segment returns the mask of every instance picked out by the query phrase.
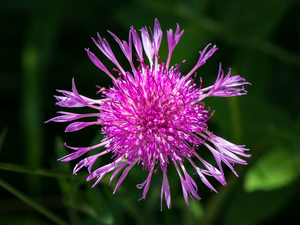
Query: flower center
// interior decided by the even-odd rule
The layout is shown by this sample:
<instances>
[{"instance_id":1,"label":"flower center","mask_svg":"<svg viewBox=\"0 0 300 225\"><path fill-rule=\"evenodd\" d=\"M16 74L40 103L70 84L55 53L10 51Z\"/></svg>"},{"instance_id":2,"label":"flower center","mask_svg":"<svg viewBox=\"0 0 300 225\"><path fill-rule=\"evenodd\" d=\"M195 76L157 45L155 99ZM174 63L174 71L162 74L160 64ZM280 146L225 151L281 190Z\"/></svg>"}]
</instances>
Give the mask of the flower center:
<instances>
[{"instance_id":1,"label":"flower center","mask_svg":"<svg viewBox=\"0 0 300 225\"><path fill-rule=\"evenodd\" d=\"M163 112L160 110L145 110L143 114L140 118L140 124L142 127L143 131L151 129L151 130L156 131L160 128L162 127L166 127L167 121L165 120L165 116Z\"/></svg>"}]
</instances>

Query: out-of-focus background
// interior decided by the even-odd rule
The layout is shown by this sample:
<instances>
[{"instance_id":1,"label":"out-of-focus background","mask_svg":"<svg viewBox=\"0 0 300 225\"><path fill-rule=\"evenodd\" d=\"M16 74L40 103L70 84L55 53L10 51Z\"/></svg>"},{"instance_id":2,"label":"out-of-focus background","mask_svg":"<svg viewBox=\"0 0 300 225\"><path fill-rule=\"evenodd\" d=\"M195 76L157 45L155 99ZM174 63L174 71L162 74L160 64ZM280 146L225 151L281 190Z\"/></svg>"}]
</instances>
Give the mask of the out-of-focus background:
<instances>
[{"instance_id":1,"label":"out-of-focus background","mask_svg":"<svg viewBox=\"0 0 300 225\"><path fill-rule=\"evenodd\" d=\"M50 1L14 0L0 2L0 108L0 224L24 224L37 225L60 224L85 225L100 224L197 224L210 225L299 224L300 150L300 87L300 52L300 2L295 0L198 0L183 0L169 1L153 0L68 1L54 0ZM116 193L112 194L115 183L108 187L109 174L94 188L90 188L94 181L85 182L87 174L84 169L76 176L72 175L72 169L78 160L70 163L57 162L56 159L72 151L63 146L64 141L73 146L88 146L101 140L100 128L95 126L73 133L64 133L65 123L43 123L63 108L55 105L56 89L71 90L71 80L74 76L79 94L98 99L96 85L107 87L112 84L110 78L92 64L83 48L90 48L111 72L114 66L97 48L91 39L98 32L108 40L121 65L129 69L128 63L122 52L106 30L110 30L122 40L128 40L129 27L133 25L138 30L144 26L153 27L155 17L159 20L164 34L160 54L162 61L166 61L167 53L166 29L176 29L176 22L185 31L173 54L171 65L185 61L180 68L182 73L187 74L197 62L201 50L209 43L217 44L219 50L196 73L203 78L203 87L212 85L216 78L220 61L226 73L231 66L233 74L239 74L253 84L245 86L248 95L230 98L209 98L204 103L216 112L207 125L214 133L236 144L245 144L252 155L247 166L235 165L239 178L235 177L230 170L225 169L228 185L224 187L211 179L219 194L213 193L193 174L199 188L200 201L190 201L190 208L184 203L179 177L171 164L168 173L173 205L169 211L164 202L162 213L160 209L160 190L162 177L160 173L154 176L146 200L137 201L143 194L135 185L143 182L147 175L140 165L134 167ZM213 159L204 147L198 150L208 161ZM100 161L98 165L110 162L109 156Z\"/></svg>"}]
</instances>

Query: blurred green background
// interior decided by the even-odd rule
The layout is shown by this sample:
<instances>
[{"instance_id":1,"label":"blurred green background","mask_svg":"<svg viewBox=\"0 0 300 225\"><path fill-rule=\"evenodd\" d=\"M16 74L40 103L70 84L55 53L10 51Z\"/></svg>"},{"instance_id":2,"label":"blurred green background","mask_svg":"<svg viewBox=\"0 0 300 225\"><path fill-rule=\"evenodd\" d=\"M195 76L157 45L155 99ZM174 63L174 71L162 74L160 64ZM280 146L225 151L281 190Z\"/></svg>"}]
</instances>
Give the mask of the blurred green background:
<instances>
[{"instance_id":1,"label":"blurred green background","mask_svg":"<svg viewBox=\"0 0 300 225\"><path fill-rule=\"evenodd\" d=\"M0 224L24 224L37 225L60 224L85 225L100 224L195 224L212 225L299 224L300 150L300 98L299 77L300 56L299 52L300 34L300 2L295 0L183 0L169 1L153 0L67 1L1 0L0 5L1 40L0 45L0 119ZM239 74L253 85L244 87L249 91L246 96L229 98L213 98L205 100L205 104L217 111L208 123L210 131L236 144L246 144L252 155L247 166L236 165L239 179L226 169L227 186L223 187L215 181L209 179L220 193L213 193L203 185L197 175L193 175L199 187L200 201L190 201L190 208L184 202L179 177L171 164L168 174L171 189L172 203L170 211L163 202L163 211L160 213L160 190L162 177L160 173L153 177L146 200L137 201L143 193L134 186L143 182L147 175L140 165L134 167L116 193L112 194L116 181L108 187L109 174L94 189L90 188L93 182L84 182L88 172L84 169L76 177L70 173L78 160L70 163L57 162L56 159L71 152L62 145L65 141L72 146L88 146L102 139L99 127L90 127L78 132L64 134L65 123L43 123L56 115L56 111L62 110L55 102L56 89L71 90L71 80L74 76L79 94L98 99L96 85L107 87L111 84L110 78L96 67L88 58L83 48L90 48L112 72L113 65L97 48L91 40L98 32L108 40L121 65L129 71L129 66L120 49L106 30L110 30L122 40L128 40L128 31L132 24L137 30L144 26L153 27L155 17L159 20L164 34L160 54L162 61L166 61L167 53L166 29L176 29L176 22L185 31L173 54L171 65L186 60L180 71L185 74L196 64L201 50L209 43L217 44L219 50L196 73L203 78L203 87L212 85L217 76L219 61L226 73L231 66L234 74ZM207 160L214 160L204 147L198 150ZM99 166L112 160L105 157L98 162Z\"/></svg>"}]
</instances>

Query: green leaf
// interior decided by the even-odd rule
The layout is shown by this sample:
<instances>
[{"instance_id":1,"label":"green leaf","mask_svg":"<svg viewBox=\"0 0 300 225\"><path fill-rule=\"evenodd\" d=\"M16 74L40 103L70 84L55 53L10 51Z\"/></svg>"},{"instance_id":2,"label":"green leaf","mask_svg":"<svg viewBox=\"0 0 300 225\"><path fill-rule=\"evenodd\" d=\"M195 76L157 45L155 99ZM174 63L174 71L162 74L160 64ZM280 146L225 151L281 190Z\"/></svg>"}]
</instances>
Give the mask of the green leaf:
<instances>
[{"instance_id":1,"label":"green leaf","mask_svg":"<svg viewBox=\"0 0 300 225\"><path fill-rule=\"evenodd\" d=\"M79 220L79 216L77 210L78 210L76 198L78 194L78 191L79 185L85 182L84 178L81 181L72 179L67 179L67 177L61 177L57 179L62 195L62 200L63 204L67 207L69 217L71 221L77 221ZM55 151L57 158L60 158L65 155L70 154L64 145L63 141L60 137L56 137L55 140ZM67 173L71 176L76 178L77 176L72 174L71 165L70 167L70 162L54 162L56 163L52 163L54 170L58 170Z\"/></svg>"},{"instance_id":2,"label":"green leaf","mask_svg":"<svg viewBox=\"0 0 300 225\"><path fill-rule=\"evenodd\" d=\"M193 224L197 223L195 221L198 221L199 222L203 220L204 216L204 210L201 202L196 200L194 201L190 201L189 205L190 205L189 211L191 215L192 214L195 219L194 218L194 223Z\"/></svg>"},{"instance_id":3,"label":"green leaf","mask_svg":"<svg viewBox=\"0 0 300 225\"><path fill-rule=\"evenodd\" d=\"M67 151L63 141L60 137L56 137L55 140L55 150L56 156L58 159L64 156L69 154L69 152ZM70 162L58 162L58 166L60 170L60 171L72 173L72 171L70 166Z\"/></svg>"},{"instance_id":4,"label":"green leaf","mask_svg":"<svg viewBox=\"0 0 300 225\"><path fill-rule=\"evenodd\" d=\"M8 191L13 194L20 199L29 205L42 214L52 221L56 224L63 225L67 225L67 223L62 219L50 211L42 205L36 202L29 197L18 190L16 189L12 186L1 179L0 180L0 186L1 186Z\"/></svg>"},{"instance_id":5,"label":"green leaf","mask_svg":"<svg viewBox=\"0 0 300 225\"><path fill-rule=\"evenodd\" d=\"M82 191L82 186L79 186L78 183L72 183L71 187L69 192L62 193L65 195L64 202L67 207L73 209L82 213L88 216L93 221L97 220L92 224L113 224L114 220L113 216L107 203L102 194L97 187L91 188L87 185L83 185L87 188ZM90 224L91 220L83 220L81 224Z\"/></svg>"},{"instance_id":6,"label":"green leaf","mask_svg":"<svg viewBox=\"0 0 300 225\"><path fill-rule=\"evenodd\" d=\"M114 223L114 219L112 213L109 208L107 203L99 189L99 188L94 187L96 188L88 188L87 193L87 198L89 201L92 207L89 212L91 212L89 214L91 215L99 221L104 224L112 224Z\"/></svg>"},{"instance_id":7,"label":"green leaf","mask_svg":"<svg viewBox=\"0 0 300 225\"><path fill-rule=\"evenodd\" d=\"M258 160L256 162L253 167L250 168L245 177L244 187L247 192L251 192L259 190L267 191L281 188L288 185L292 182L298 177L297 166L294 155L290 154L286 149L280 149L275 149L269 152L262 157Z\"/></svg>"},{"instance_id":8,"label":"green leaf","mask_svg":"<svg viewBox=\"0 0 300 225\"><path fill-rule=\"evenodd\" d=\"M79 175L75 176L69 173L57 172L36 168L36 169L29 168L25 166L17 165L8 163L4 163L0 162L0 170L5 170L10 171L23 173L37 175L48 177L52 177L57 178L62 177L75 179L80 180L82 180L86 178L86 175Z\"/></svg>"},{"instance_id":9,"label":"green leaf","mask_svg":"<svg viewBox=\"0 0 300 225\"><path fill-rule=\"evenodd\" d=\"M43 218L39 218L32 215L29 215L29 213L25 215L24 214L8 213L2 213L0 219L0 224L13 224L32 225L49 225L49 221L48 221Z\"/></svg>"},{"instance_id":10,"label":"green leaf","mask_svg":"<svg viewBox=\"0 0 300 225\"><path fill-rule=\"evenodd\" d=\"M269 190L278 189L291 184L299 175L300 164L299 155L299 146L298 137L294 123L286 119L285 123L281 124L284 119L280 118L285 118L288 116L277 110L269 110L272 108L266 108L266 112L271 115L266 119L270 120L267 127L268 138L270 141L269 151L259 158L247 172L244 185L245 190L249 192L260 190L268 191ZM282 121L276 123L271 121L281 120Z\"/></svg>"}]
</instances>

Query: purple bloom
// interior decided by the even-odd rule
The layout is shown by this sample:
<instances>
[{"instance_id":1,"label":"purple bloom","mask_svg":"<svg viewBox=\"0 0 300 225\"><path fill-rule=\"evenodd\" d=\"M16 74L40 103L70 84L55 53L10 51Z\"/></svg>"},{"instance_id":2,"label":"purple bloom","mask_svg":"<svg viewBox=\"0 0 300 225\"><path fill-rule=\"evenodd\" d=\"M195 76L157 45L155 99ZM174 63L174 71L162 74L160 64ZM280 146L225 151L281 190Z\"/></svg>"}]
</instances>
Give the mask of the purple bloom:
<instances>
[{"instance_id":1,"label":"purple bloom","mask_svg":"<svg viewBox=\"0 0 300 225\"><path fill-rule=\"evenodd\" d=\"M160 170L162 171L161 204L164 196L168 209L171 205L171 199L170 188L167 176L168 165L172 163L175 167L181 181L184 199L188 206L188 197L199 199L197 184L187 172L184 165L187 161L194 167L202 182L213 191L217 192L206 177L213 177L223 185L226 184L222 166L222 161L237 175L233 167L236 163L247 165L246 161L236 156L250 157L243 145L236 145L225 140L208 131L207 122L213 114L210 109L206 109L202 99L212 96L229 97L247 94L242 86L249 83L239 76L231 76L230 68L225 78L220 64L218 77L214 85L206 88L197 88L191 75L210 58L218 47L207 45L200 53L200 57L195 67L186 75L181 75L178 65L169 68L172 53L183 33L180 29L178 23L175 35L171 29L167 31L169 52L166 64L162 62L158 54L162 38L162 31L159 23L156 18L153 32L145 27L141 29L141 40L134 27L130 29L128 42L122 41L114 34L108 31L119 45L128 60L132 70L131 72L125 71L118 62L107 41L98 34L98 41L93 40L102 53L116 65L119 76L115 78L89 49L86 49L88 56L94 64L112 78L113 86L107 89L103 88L97 92L102 94L102 98L98 100L91 99L78 94L73 78L72 87L72 92L59 90L64 96L55 96L58 101L57 104L64 107L91 107L97 111L89 114L78 114L67 112L59 112L61 115L46 121L63 122L71 121L86 117L95 117L94 122L73 122L66 128L66 132L71 132L79 130L91 125L100 125L105 138L96 146L77 148L67 146L76 151L58 160L65 161L76 159L92 149L105 146L106 150L97 154L83 159L74 167L74 175L83 167L88 167L89 174L87 181L96 179L94 186L109 172L113 171L110 181L124 168L114 190L114 193L123 181L132 167L136 164L142 164L144 170L148 172L148 178L142 183L137 185L138 189L143 189L142 199L146 198L152 175ZM111 152L115 161L92 171L93 165L97 158ZM196 150L202 145L206 146L215 158L216 162L216 167L204 160ZM132 40L139 65L136 69L133 63L132 52ZM143 50L149 62L149 66L145 62ZM201 164L203 169L196 165Z\"/></svg>"}]
</instances>

